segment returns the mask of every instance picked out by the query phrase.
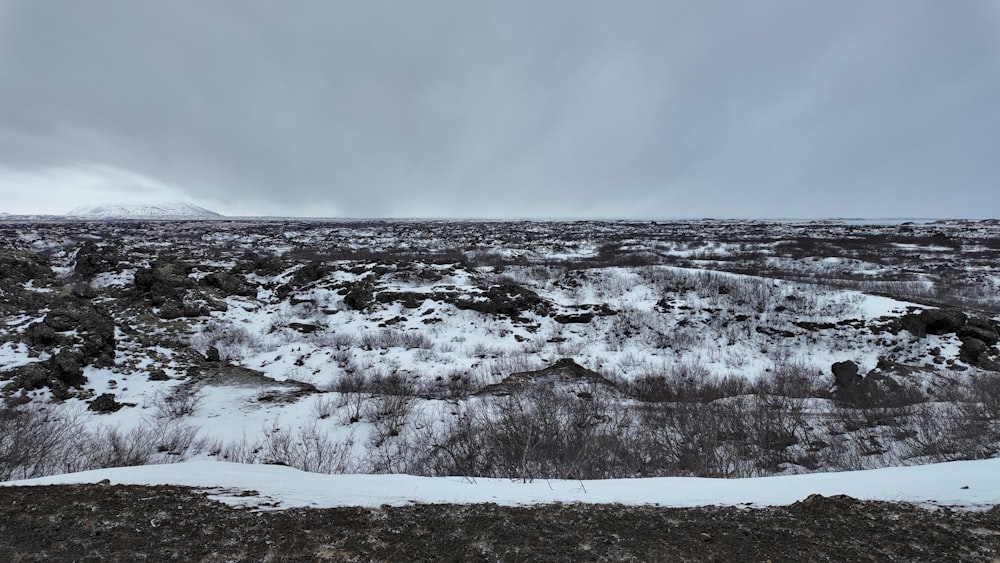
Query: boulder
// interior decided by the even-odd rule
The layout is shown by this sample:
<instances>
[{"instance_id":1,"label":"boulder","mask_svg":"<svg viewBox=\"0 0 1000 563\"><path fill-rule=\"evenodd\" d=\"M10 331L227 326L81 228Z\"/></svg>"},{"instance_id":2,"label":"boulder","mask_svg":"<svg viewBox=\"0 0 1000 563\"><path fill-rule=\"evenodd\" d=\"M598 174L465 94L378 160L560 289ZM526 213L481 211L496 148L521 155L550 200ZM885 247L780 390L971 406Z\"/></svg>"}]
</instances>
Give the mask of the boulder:
<instances>
[{"instance_id":1,"label":"boulder","mask_svg":"<svg viewBox=\"0 0 1000 563\"><path fill-rule=\"evenodd\" d=\"M155 368L149 369L148 381L166 381L170 379L169 377L163 369Z\"/></svg>"},{"instance_id":2,"label":"boulder","mask_svg":"<svg viewBox=\"0 0 1000 563\"><path fill-rule=\"evenodd\" d=\"M187 267L169 260L160 260L148 268L140 268L134 275L134 286L143 295L148 297L154 306L160 306L170 301L179 299L185 290L189 289L193 284L192 280L187 277Z\"/></svg>"},{"instance_id":3,"label":"boulder","mask_svg":"<svg viewBox=\"0 0 1000 563\"><path fill-rule=\"evenodd\" d=\"M211 311L207 306L194 303L187 303L180 301L170 301L161 305L158 310L158 316L165 320L172 320L180 318L195 318L209 315Z\"/></svg>"},{"instance_id":4,"label":"boulder","mask_svg":"<svg viewBox=\"0 0 1000 563\"><path fill-rule=\"evenodd\" d=\"M207 362L221 362L221 356L220 352L218 348L214 346L209 346L206 350L205 356Z\"/></svg>"},{"instance_id":5,"label":"boulder","mask_svg":"<svg viewBox=\"0 0 1000 563\"><path fill-rule=\"evenodd\" d=\"M72 396L71 388L81 388L87 381L82 369L83 365L82 358L78 351L68 348L64 348L47 360L17 367L7 372L12 378L12 382L7 389L30 391L48 387L55 399L63 400Z\"/></svg>"},{"instance_id":6,"label":"boulder","mask_svg":"<svg viewBox=\"0 0 1000 563\"><path fill-rule=\"evenodd\" d=\"M966 325L957 330L958 336L962 338L973 338L981 341L988 346L996 345L1000 339L997 329L990 321L984 319L974 318L968 321Z\"/></svg>"},{"instance_id":7,"label":"boulder","mask_svg":"<svg viewBox=\"0 0 1000 563\"><path fill-rule=\"evenodd\" d=\"M28 326L24 333L25 340L28 345L32 347L47 347L53 345L56 341L57 335L54 329L43 322L37 322Z\"/></svg>"},{"instance_id":8,"label":"boulder","mask_svg":"<svg viewBox=\"0 0 1000 563\"><path fill-rule=\"evenodd\" d=\"M595 315L591 312L583 312L579 313L570 313L557 315L552 318L560 324L586 324L591 322Z\"/></svg>"},{"instance_id":9,"label":"boulder","mask_svg":"<svg viewBox=\"0 0 1000 563\"><path fill-rule=\"evenodd\" d=\"M926 399L920 387L920 381L933 373L933 369L916 366L911 366L886 360L880 359L876 367L863 376L857 373L858 367L854 362L839 362L833 365L833 369L836 382L834 393L834 398L860 406L891 405L911 404Z\"/></svg>"},{"instance_id":10,"label":"boulder","mask_svg":"<svg viewBox=\"0 0 1000 563\"><path fill-rule=\"evenodd\" d=\"M125 405L116 401L114 395L110 393L104 393L93 400L88 406L89 410L102 414L114 413Z\"/></svg>"},{"instance_id":11,"label":"boulder","mask_svg":"<svg viewBox=\"0 0 1000 563\"><path fill-rule=\"evenodd\" d=\"M275 276L283 271L287 266L276 256L260 254L248 249L237 263L236 270L249 273L256 273L262 276L267 277Z\"/></svg>"},{"instance_id":12,"label":"boulder","mask_svg":"<svg viewBox=\"0 0 1000 563\"><path fill-rule=\"evenodd\" d=\"M7 281L17 284L21 284L31 281L50 279L55 275L44 259L34 253L22 251L0 250L0 281Z\"/></svg>"},{"instance_id":13,"label":"boulder","mask_svg":"<svg viewBox=\"0 0 1000 563\"><path fill-rule=\"evenodd\" d=\"M90 278L99 273L115 271L119 263L120 259L116 252L112 248L105 246L98 246L94 241L88 241L83 244L77 252L74 268L74 273L79 276L86 278Z\"/></svg>"},{"instance_id":14,"label":"boulder","mask_svg":"<svg viewBox=\"0 0 1000 563\"><path fill-rule=\"evenodd\" d=\"M344 303L351 308L360 311L364 311L374 303L374 285L373 281L370 277L366 277L348 286L348 291L344 298Z\"/></svg>"},{"instance_id":15,"label":"boulder","mask_svg":"<svg viewBox=\"0 0 1000 563\"><path fill-rule=\"evenodd\" d=\"M13 382L11 385L13 389L22 389L28 391L41 389L47 386L50 375L50 371L46 367L43 362L36 362L15 368L9 372L13 377Z\"/></svg>"},{"instance_id":16,"label":"boulder","mask_svg":"<svg viewBox=\"0 0 1000 563\"><path fill-rule=\"evenodd\" d=\"M844 389L856 387L861 381L861 377L858 372L858 365L851 360L833 363L831 367L836 386Z\"/></svg>"},{"instance_id":17,"label":"boulder","mask_svg":"<svg viewBox=\"0 0 1000 563\"><path fill-rule=\"evenodd\" d=\"M63 349L47 361L51 376L60 381L69 387L79 387L87 381L82 369L83 365L83 359L81 354L75 350Z\"/></svg>"},{"instance_id":18,"label":"boulder","mask_svg":"<svg viewBox=\"0 0 1000 563\"><path fill-rule=\"evenodd\" d=\"M959 357L964 362L971 365L978 365L980 359L985 356L989 348L985 342L976 338L970 337L962 337Z\"/></svg>"},{"instance_id":19,"label":"boulder","mask_svg":"<svg viewBox=\"0 0 1000 563\"><path fill-rule=\"evenodd\" d=\"M30 343L34 341L42 344L52 330L51 338L54 342L56 338L55 333L75 331L75 335L70 340L77 348L85 364L91 364L102 367L113 365L116 351L115 324L108 312L83 298L67 295L54 302L51 310L42 321L46 328L30 328L26 333L26 337Z\"/></svg>"},{"instance_id":20,"label":"boulder","mask_svg":"<svg viewBox=\"0 0 1000 563\"><path fill-rule=\"evenodd\" d=\"M476 295L471 299L457 300L454 304L457 308L472 310L486 314L507 316L516 321L524 321L522 314L529 311L548 316L551 306L535 292L514 282L503 282L488 287L484 293Z\"/></svg>"},{"instance_id":21,"label":"boulder","mask_svg":"<svg viewBox=\"0 0 1000 563\"><path fill-rule=\"evenodd\" d=\"M428 297L428 295L414 292L400 291L379 291L375 296L376 300L381 303L387 303L400 302L405 309L412 309L420 307Z\"/></svg>"},{"instance_id":22,"label":"boulder","mask_svg":"<svg viewBox=\"0 0 1000 563\"><path fill-rule=\"evenodd\" d=\"M257 293L257 288L250 284L241 276L232 273L224 272L211 273L200 280L202 286L216 290L224 296L255 296Z\"/></svg>"},{"instance_id":23,"label":"boulder","mask_svg":"<svg viewBox=\"0 0 1000 563\"><path fill-rule=\"evenodd\" d=\"M917 313L904 316L901 320L901 328L906 329L919 338L929 334L938 335L953 333L966 324L968 317L965 313L952 309L925 309Z\"/></svg>"},{"instance_id":24,"label":"boulder","mask_svg":"<svg viewBox=\"0 0 1000 563\"><path fill-rule=\"evenodd\" d=\"M300 287L319 280L326 276L329 272L329 268L320 262L314 261L303 266L294 273L289 283L293 287Z\"/></svg>"}]
</instances>

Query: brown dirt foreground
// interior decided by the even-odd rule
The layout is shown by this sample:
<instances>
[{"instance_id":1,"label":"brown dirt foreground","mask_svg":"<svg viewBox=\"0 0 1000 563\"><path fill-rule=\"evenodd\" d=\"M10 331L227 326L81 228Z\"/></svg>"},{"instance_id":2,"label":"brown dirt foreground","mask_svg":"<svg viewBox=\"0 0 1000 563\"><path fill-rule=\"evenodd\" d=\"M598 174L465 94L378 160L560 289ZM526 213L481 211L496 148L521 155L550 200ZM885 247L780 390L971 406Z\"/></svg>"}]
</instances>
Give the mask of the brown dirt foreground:
<instances>
[{"instance_id":1,"label":"brown dirt foreground","mask_svg":"<svg viewBox=\"0 0 1000 563\"><path fill-rule=\"evenodd\" d=\"M532 507L505 507L493 505L419 505L396 508L295 509L263 512L232 508L207 498L206 493L182 487L162 487L76 485L39 487L0 487L0 561L291 561L295 560L388 561L985 561L1000 562L1000 506L985 512L922 509L906 504L857 501L848 497L812 497L790 506L761 509L710 507L683 509L613 505L548 505Z\"/></svg>"}]
</instances>

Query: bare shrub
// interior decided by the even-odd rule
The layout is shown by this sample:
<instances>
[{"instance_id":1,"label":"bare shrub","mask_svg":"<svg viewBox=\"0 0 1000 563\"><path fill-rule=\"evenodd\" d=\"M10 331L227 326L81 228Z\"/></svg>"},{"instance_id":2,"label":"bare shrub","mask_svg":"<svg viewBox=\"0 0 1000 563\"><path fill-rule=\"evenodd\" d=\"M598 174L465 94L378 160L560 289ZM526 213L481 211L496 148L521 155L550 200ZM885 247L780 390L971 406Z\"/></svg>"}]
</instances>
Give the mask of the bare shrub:
<instances>
[{"instance_id":1,"label":"bare shrub","mask_svg":"<svg viewBox=\"0 0 1000 563\"><path fill-rule=\"evenodd\" d=\"M740 475L737 456L726 450L727 443L742 442L745 436L738 424L740 420L738 414L727 413L726 408L732 406L721 403L703 404L692 402L680 402L658 405L644 410L642 424L646 434L647 462L645 472L658 475L686 475L704 477L735 477Z\"/></svg>"},{"instance_id":2,"label":"bare shrub","mask_svg":"<svg viewBox=\"0 0 1000 563\"><path fill-rule=\"evenodd\" d=\"M905 438L906 456L921 461L947 461L965 459L981 459L995 456L1000 450L1000 377L995 374L979 374L969 378L965 386L956 392L949 403L928 403L915 406L910 429Z\"/></svg>"},{"instance_id":3,"label":"bare shrub","mask_svg":"<svg viewBox=\"0 0 1000 563\"><path fill-rule=\"evenodd\" d=\"M324 332L320 334L325 338L320 341L321 345L338 349L338 351L350 350L357 346L358 340L353 334L345 332L340 332L330 335L329 332Z\"/></svg>"},{"instance_id":4,"label":"bare shrub","mask_svg":"<svg viewBox=\"0 0 1000 563\"><path fill-rule=\"evenodd\" d=\"M812 431L800 400L772 395L755 394L733 396L708 402L685 401L647 405L642 409L641 434L645 439L643 450L647 456L643 474L656 476L683 475L706 477L747 477L777 473L792 465L814 469L819 463L809 451L794 452L792 447L812 441Z\"/></svg>"},{"instance_id":5,"label":"bare shrub","mask_svg":"<svg viewBox=\"0 0 1000 563\"><path fill-rule=\"evenodd\" d=\"M239 360L261 349L263 345L262 339L259 335L253 334L244 327L236 324L228 324L213 320L206 323L190 340L190 346L204 354L210 347L215 347L219 352L220 358L224 360Z\"/></svg>"},{"instance_id":6,"label":"bare shrub","mask_svg":"<svg viewBox=\"0 0 1000 563\"><path fill-rule=\"evenodd\" d=\"M314 424L309 424L294 431L280 427L275 423L265 428L263 437L255 441L244 440L214 446L217 456L228 461L251 464L257 463L286 465L304 471L318 473L345 473L351 470L351 453L353 446L353 436L338 440L323 432Z\"/></svg>"},{"instance_id":7,"label":"bare shrub","mask_svg":"<svg viewBox=\"0 0 1000 563\"><path fill-rule=\"evenodd\" d=\"M170 420L159 421L154 425L153 430L157 452L180 459L184 459L204 447L204 442L199 439L200 430L193 426Z\"/></svg>"},{"instance_id":8,"label":"bare shrub","mask_svg":"<svg viewBox=\"0 0 1000 563\"><path fill-rule=\"evenodd\" d=\"M968 458L963 452L967 450L969 438L979 437L962 430L963 422L952 405L940 404L925 404L915 407L911 425L905 436L903 457L928 462L940 462Z\"/></svg>"},{"instance_id":9,"label":"bare shrub","mask_svg":"<svg viewBox=\"0 0 1000 563\"><path fill-rule=\"evenodd\" d=\"M389 395L412 396L416 394L416 390L414 385L409 379L398 373L388 373L378 370L373 370L368 377L367 386L367 391L375 395Z\"/></svg>"},{"instance_id":10,"label":"bare shrub","mask_svg":"<svg viewBox=\"0 0 1000 563\"><path fill-rule=\"evenodd\" d=\"M316 397L311 404L311 412L320 420L326 419L333 415L339 408L337 402L334 398L327 395L321 395Z\"/></svg>"},{"instance_id":11,"label":"bare shrub","mask_svg":"<svg viewBox=\"0 0 1000 563\"><path fill-rule=\"evenodd\" d=\"M421 396L446 399L460 399L465 398L482 388L482 382L478 379L477 374L461 369L454 369L442 375L438 376L432 381L427 382L418 391Z\"/></svg>"},{"instance_id":12,"label":"bare shrub","mask_svg":"<svg viewBox=\"0 0 1000 563\"><path fill-rule=\"evenodd\" d=\"M988 374L981 374L971 377L968 382L968 400L962 404L963 415L968 418L983 421L1000 421L1000 374L992 373Z\"/></svg>"},{"instance_id":13,"label":"bare shrub","mask_svg":"<svg viewBox=\"0 0 1000 563\"><path fill-rule=\"evenodd\" d=\"M97 431L86 443L86 455L82 456L87 469L94 468L136 466L149 464L157 452L156 436L150 428L138 426L127 430L123 430L116 427L106 427Z\"/></svg>"},{"instance_id":14,"label":"bare shrub","mask_svg":"<svg viewBox=\"0 0 1000 563\"><path fill-rule=\"evenodd\" d=\"M367 403L365 415L375 425L375 430L371 436L370 443L377 448L388 439L399 435L405 427L412 410L412 397L407 395L390 394L386 395L376 395Z\"/></svg>"},{"instance_id":15,"label":"bare shrub","mask_svg":"<svg viewBox=\"0 0 1000 563\"><path fill-rule=\"evenodd\" d=\"M662 370L648 371L644 374L631 380L619 382L619 386L633 397L644 402L709 402L720 398L740 395L749 392L749 385L744 377L727 375L722 377L713 377L703 365L687 362L680 362Z\"/></svg>"},{"instance_id":16,"label":"bare shrub","mask_svg":"<svg viewBox=\"0 0 1000 563\"><path fill-rule=\"evenodd\" d=\"M341 419L344 424L353 424L361 421L363 416L366 399L364 394L360 392L354 392L352 393L344 393L342 396L344 411Z\"/></svg>"},{"instance_id":17,"label":"bare shrub","mask_svg":"<svg viewBox=\"0 0 1000 563\"><path fill-rule=\"evenodd\" d=\"M367 350L387 349L399 347L404 347L406 342L404 338L404 333L396 330L388 329L384 329L379 331L366 332L361 336L359 344L363 348Z\"/></svg>"},{"instance_id":18,"label":"bare shrub","mask_svg":"<svg viewBox=\"0 0 1000 563\"><path fill-rule=\"evenodd\" d=\"M805 402L802 398L777 394L758 393L743 398L745 407L742 421L747 437L743 454L749 462L743 476L756 476L777 473L789 466L799 466L809 470L815 469L822 463L810 446L814 443L815 433L806 412Z\"/></svg>"},{"instance_id":19,"label":"bare shrub","mask_svg":"<svg viewBox=\"0 0 1000 563\"><path fill-rule=\"evenodd\" d=\"M333 390L342 393L360 393L369 387L368 379L365 373L361 371L349 371L339 378L333 386Z\"/></svg>"},{"instance_id":20,"label":"bare shrub","mask_svg":"<svg viewBox=\"0 0 1000 563\"><path fill-rule=\"evenodd\" d=\"M421 472L433 475L456 475L497 477L530 480L540 478L586 479L635 474L639 466L634 449L624 444L632 435L628 416L614 416L614 409L598 399L586 400L544 385L521 391L506 397L476 400L462 407L459 415L444 428L427 439L419 465Z\"/></svg>"},{"instance_id":21,"label":"bare shrub","mask_svg":"<svg viewBox=\"0 0 1000 563\"><path fill-rule=\"evenodd\" d=\"M834 404L821 421L830 446L823 453L824 464L831 469L842 470L857 470L872 469L901 463L901 452L894 450L894 445L908 438L912 433L912 415L915 410L915 406L862 408L841 404Z\"/></svg>"},{"instance_id":22,"label":"bare shrub","mask_svg":"<svg viewBox=\"0 0 1000 563\"><path fill-rule=\"evenodd\" d=\"M811 397L827 397L827 386L822 377L813 367L801 363L776 361L773 370L763 375L755 381L754 386L755 392L784 397L806 398Z\"/></svg>"},{"instance_id":23,"label":"bare shrub","mask_svg":"<svg viewBox=\"0 0 1000 563\"><path fill-rule=\"evenodd\" d=\"M402 343L404 348L409 349L414 349L429 350L434 348L434 341L423 332L417 331L408 331L402 333Z\"/></svg>"},{"instance_id":24,"label":"bare shrub","mask_svg":"<svg viewBox=\"0 0 1000 563\"><path fill-rule=\"evenodd\" d=\"M46 406L34 405L12 408L0 401L0 481L33 478L57 472L57 467L66 442L70 437L78 432L80 425L79 420L65 411Z\"/></svg>"},{"instance_id":25,"label":"bare shrub","mask_svg":"<svg viewBox=\"0 0 1000 563\"><path fill-rule=\"evenodd\" d=\"M180 385L168 393L156 393L155 400L156 418L162 419L173 420L194 414L204 398L203 392L190 385Z\"/></svg>"}]
</instances>

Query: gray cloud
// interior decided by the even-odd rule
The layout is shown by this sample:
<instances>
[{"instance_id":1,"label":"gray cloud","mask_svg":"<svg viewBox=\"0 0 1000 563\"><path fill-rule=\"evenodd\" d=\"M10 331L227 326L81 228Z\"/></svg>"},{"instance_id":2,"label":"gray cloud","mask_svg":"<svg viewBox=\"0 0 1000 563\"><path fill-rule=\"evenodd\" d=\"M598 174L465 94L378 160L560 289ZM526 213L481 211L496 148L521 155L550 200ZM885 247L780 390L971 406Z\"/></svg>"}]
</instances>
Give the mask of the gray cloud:
<instances>
[{"instance_id":1,"label":"gray cloud","mask_svg":"<svg viewBox=\"0 0 1000 563\"><path fill-rule=\"evenodd\" d=\"M0 190L17 190L12 178L29 178L39 206L52 201L45 179L52 169L115 170L118 179L134 174L219 210L231 212L368 216L603 216L646 217L710 216L990 216L1000 207L995 181L1000 175L1000 113L995 108L1000 85L1000 12L990 0L944 3L927 0L805 2L517 1L486 3L445 0L418 2L111 1L5 0L0 18L0 170L11 174ZM95 197L80 186L76 198Z\"/></svg>"}]
</instances>

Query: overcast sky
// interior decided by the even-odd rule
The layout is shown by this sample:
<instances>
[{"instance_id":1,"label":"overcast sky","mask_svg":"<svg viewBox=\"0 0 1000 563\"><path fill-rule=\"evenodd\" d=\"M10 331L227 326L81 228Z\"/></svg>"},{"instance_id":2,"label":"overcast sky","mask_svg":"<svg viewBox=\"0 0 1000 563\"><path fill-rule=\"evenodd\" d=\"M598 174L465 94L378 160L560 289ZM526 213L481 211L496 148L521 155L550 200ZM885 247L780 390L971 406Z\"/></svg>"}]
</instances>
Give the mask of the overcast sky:
<instances>
[{"instance_id":1,"label":"overcast sky","mask_svg":"<svg viewBox=\"0 0 1000 563\"><path fill-rule=\"evenodd\" d=\"M60 213L85 202L190 201L226 214L376 217L970 217L1000 217L1000 2L995 0L679 1L663 0L419 0L297 1L211 0L0 0L0 211Z\"/></svg>"}]
</instances>

